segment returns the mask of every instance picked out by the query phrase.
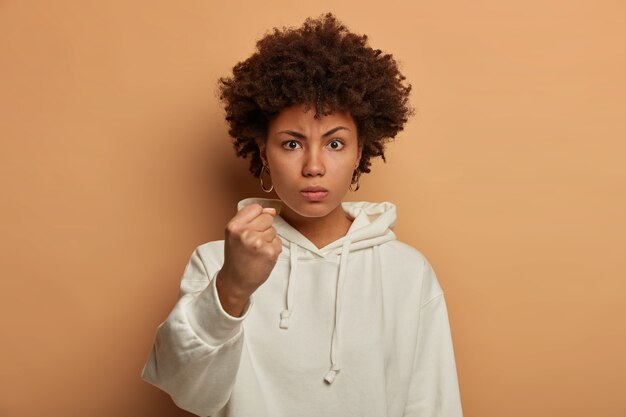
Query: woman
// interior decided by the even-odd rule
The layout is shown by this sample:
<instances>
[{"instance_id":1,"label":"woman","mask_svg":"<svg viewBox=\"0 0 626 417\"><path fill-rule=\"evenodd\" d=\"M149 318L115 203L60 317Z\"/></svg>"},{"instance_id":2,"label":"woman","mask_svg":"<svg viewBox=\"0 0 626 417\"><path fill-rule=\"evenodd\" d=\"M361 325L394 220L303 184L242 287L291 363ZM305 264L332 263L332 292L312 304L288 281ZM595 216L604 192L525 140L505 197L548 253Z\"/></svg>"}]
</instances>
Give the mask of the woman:
<instances>
[{"instance_id":1,"label":"woman","mask_svg":"<svg viewBox=\"0 0 626 417\"><path fill-rule=\"evenodd\" d=\"M370 157L384 156L383 141L395 137L413 111L406 103L411 87L405 85L392 56L366 46L366 37L350 33L330 12L316 20L307 19L301 28L276 30L257 42L258 51L233 68L233 77L220 79L220 97L226 106L226 117L238 156L252 155L250 169L266 193L275 190L279 198L249 198L239 201L237 214L226 224L225 239L202 244L195 249L182 276L179 301L159 328L141 378L167 392L179 407L201 416L380 416L462 417L453 348L444 296L433 269L421 251L397 240L392 229L396 221L396 206L389 202L341 202L349 190L358 191L360 173L369 171Z\"/></svg>"}]
</instances>

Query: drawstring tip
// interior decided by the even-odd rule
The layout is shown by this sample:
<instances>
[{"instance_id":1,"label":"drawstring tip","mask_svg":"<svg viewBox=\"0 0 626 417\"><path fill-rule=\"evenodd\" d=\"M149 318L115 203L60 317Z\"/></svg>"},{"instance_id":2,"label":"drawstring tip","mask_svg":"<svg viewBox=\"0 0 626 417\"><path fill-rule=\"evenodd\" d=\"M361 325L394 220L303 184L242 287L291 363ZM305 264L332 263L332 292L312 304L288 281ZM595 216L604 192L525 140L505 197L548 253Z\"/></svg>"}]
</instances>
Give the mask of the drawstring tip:
<instances>
[{"instance_id":1,"label":"drawstring tip","mask_svg":"<svg viewBox=\"0 0 626 417\"><path fill-rule=\"evenodd\" d=\"M332 370L332 369L328 371L324 379L328 384L332 384L333 380L334 382L335 377L339 370Z\"/></svg>"},{"instance_id":2,"label":"drawstring tip","mask_svg":"<svg viewBox=\"0 0 626 417\"><path fill-rule=\"evenodd\" d=\"M291 313L289 310L285 310L281 312L280 316L280 320L279 327L283 329L288 329L289 325L289 318Z\"/></svg>"}]
</instances>

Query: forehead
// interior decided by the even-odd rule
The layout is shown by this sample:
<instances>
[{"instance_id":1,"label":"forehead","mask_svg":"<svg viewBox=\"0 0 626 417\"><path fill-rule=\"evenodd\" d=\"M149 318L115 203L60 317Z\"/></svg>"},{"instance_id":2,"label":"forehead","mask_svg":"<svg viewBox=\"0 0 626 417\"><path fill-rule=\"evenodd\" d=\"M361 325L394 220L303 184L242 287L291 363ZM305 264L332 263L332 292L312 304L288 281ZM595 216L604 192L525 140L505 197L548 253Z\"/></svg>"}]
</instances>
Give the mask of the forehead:
<instances>
[{"instance_id":1,"label":"forehead","mask_svg":"<svg viewBox=\"0 0 626 417\"><path fill-rule=\"evenodd\" d=\"M311 106L305 113L305 104L297 104L285 108L275 117L270 121L269 126L270 130L285 128L304 130L313 129L321 129L329 127L331 128L337 125L341 125L352 129L355 125L354 121L349 111L343 110L336 110L332 113L325 116L321 116L318 120L314 117L315 113L315 106Z\"/></svg>"}]
</instances>

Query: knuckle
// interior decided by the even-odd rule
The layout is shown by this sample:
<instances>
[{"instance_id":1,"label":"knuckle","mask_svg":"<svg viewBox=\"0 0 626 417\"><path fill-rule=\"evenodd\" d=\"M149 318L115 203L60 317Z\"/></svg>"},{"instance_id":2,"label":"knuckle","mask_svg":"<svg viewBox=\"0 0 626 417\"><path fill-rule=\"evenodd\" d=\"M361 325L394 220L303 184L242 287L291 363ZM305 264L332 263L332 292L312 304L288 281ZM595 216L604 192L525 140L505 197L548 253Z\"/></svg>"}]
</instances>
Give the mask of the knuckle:
<instances>
[{"instance_id":1,"label":"knuckle","mask_svg":"<svg viewBox=\"0 0 626 417\"><path fill-rule=\"evenodd\" d=\"M236 233L238 228L238 224L234 221L233 222L232 220L227 223L225 230L227 233L231 233L232 234Z\"/></svg>"}]
</instances>

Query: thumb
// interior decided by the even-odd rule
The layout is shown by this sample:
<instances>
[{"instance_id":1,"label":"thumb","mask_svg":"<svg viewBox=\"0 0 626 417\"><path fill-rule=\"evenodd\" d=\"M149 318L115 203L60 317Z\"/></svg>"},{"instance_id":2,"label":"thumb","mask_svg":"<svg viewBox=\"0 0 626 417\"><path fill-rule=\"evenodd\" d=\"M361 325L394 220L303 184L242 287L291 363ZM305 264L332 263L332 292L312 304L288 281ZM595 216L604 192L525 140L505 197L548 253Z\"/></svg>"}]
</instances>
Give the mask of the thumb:
<instances>
[{"instance_id":1,"label":"thumb","mask_svg":"<svg viewBox=\"0 0 626 417\"><path fill-rule=\"evenodd\" d=\"M275 214L276 216L276 209L274 208L269 207L267 208L263 208L262 212L270 214L274 216Z\"/></svg>"}]
</instances>

